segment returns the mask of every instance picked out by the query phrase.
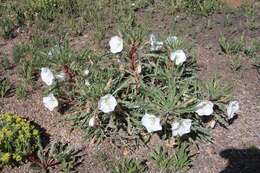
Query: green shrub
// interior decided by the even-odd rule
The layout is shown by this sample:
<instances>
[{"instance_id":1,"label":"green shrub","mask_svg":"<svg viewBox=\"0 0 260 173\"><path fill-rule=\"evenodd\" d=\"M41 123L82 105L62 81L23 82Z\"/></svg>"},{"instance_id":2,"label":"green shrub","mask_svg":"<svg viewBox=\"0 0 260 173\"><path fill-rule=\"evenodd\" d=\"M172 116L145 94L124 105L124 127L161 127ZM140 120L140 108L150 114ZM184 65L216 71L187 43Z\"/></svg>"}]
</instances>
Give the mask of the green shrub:
<instances>
[{"instance_id":1,"label":"green shrub","mask_svg":"<svg viewBox=\"0 0 260 173\"><path fill-rule=\"evenodd\" d=\"M3 59L0 61L0 67L5 70L8 70L6 69L10 68L11 65L10 64L9 60L5 55L4 57L0 57L1 58Z\"/></svg>"},{"instance_id":2,"label":"green shrub","mask_svg":"<svg viewBox=\"0 0 260 173\"><path fill-rule=\"evenodd\" d=\"M191 165L191 157L189 153L190 152L187 145L185 144L180 145L182 146L178 146L173 154L170 154L170 153L166 151L161 147L155 150L151 153L151 158L157 167L160 171L161 172L179 172L185 170L187 170Z\"/></svg>"},{"instance_id":3,"label":"green shrub","mask_svg":"<svg viewBox=\"0 0 260 173\"><path fill-rule=\"evenodd\" d=\"M143 163L136 159L126 159L126 158L121 161L113 168L112 173L145 173L147 168Z\"/></svg>"},{"instance_id":4,"label":"green shrub","mask_svg":"<svg viewBox=\"0 0 260 173\"><path fill-rule=\"evenodd\" d=\"M20 100L21 99L25 98L27 94L27 92L26 87L24 85L20 85L16 87L16 93L15 91L16 98Z\"/></svg>"},{"instance_id":5,"label":"green shrub","mask_svg":"<svg viewBox=\"0 0 260 173\"><path fill-rule=\"evenodd\" d=\"M0 30L1 34L4 39L9 39L14 37L15 36L14 33L15 26L14 22L11 19L7 18L3 18L5 19L1 19L0 24Z\"/></svg>"},{"instance_id":6,"label":"green shrub","mask_svg":"<svg viewBox=\"0 0 260 173\"><path fill-rule=\"evenodd\" d=\"M40 136L38 131L35 126L34 126L29 122L23 118L22 118L17 115L10 113L5 113L1 115L0 116L0 164L1 166L8 165L13 165L19 163L20 163L25 159L27 155L33 153L37 148Z\"/></svg>"},{"instance_id":7,"label":"green shrub","mask_svg":"<svg viewBox=\"0 0 260 173\"><path fill-rule=\"evenodd\" d=\"M33 155L30 160L32 162L30 166L30 169L37 171L46 172L54 172L54 168L58 168L59 172L63 172L72 173L76 172L76 168L81 162L81 157L78 150L75 150L69 147L68 144L64 144L60 142L54 141L50 142L44 149L40 144L36 155Z\"/></svg>"},{"instance_id":8,"label":"green shrub","mask_svg":"<svg viewBox=\"0 0 260 173\"><path fill-rule=\"evenodd\" d=\"M20 61L25 58L30 50L30 47L26 44L16 44L13 48L12 50L13 60L16 65L19 65Z\"/></svg>"},{"instance_id":9,"label":"green shrub","mask_svg":"<svg viewBox=\"0 0 260 173\"><path fill-rule=\"evenodd\" d=\"M34 11L38 11L51 8L52 7L56 7L63 1L65 0L26 0L27 6L28 4L30 8Z\"/></svg>"},{"instance_id":10,"label":"green shrub","mask_svg":"<svg viewBox=\"0 0 260 173\"><path fill-rule=\"evenodd\" d=\"M8 95L12 87L12 86L8 80L6 79L0 79L0 98L5 97Z\"/></svg>"}]
</instances>

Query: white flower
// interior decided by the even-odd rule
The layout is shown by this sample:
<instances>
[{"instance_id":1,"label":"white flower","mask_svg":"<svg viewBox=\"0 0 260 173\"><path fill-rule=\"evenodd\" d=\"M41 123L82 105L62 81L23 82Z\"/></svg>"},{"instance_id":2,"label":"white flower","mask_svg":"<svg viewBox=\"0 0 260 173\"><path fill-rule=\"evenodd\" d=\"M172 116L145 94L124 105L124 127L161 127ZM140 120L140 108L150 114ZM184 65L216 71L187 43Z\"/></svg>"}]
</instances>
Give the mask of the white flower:
<instances>
[{"instance_id":1,"label":"white flower","mask_svg":"<svg viewBox=\"0 0 260 173\"><path fill-rule=\"evenodd\" d=\"M52 94L47 95L49 96L43 97L43 103L45 107L51 111L53 111L57 106L58 108L58 101L55 96L51 93Z\"/></svg>"},{"instance_id":2,"label":"white flower","mask_svg":"<svg viewBox=\"0 0 260 173\"><path fill-rule=\"evenodd\" d=\"M59 81L65 81L65 77L66 77L65 73L63 71L59 73L60 74L55 75L55 78Z\"/></svg>"},{"instance_id":3,"label":"white flower","mask_svg":"<svg viewBox=\"0 0 260 173\"><path fill-rule=\"evenodd\" d=\"M190 133L191 129L190 131L191 126L192 122L191 124L192 120L190 119L182 119L177 122L172 123L172 135L175 136L182 136L182 135Z\"/></svg>"},{"instance_id":4,"label":"white flower","mask_svg":"<svg viewBox=\"0 0 260 173\"><path fill-rule=\"evenodd\" d=\"M145 113L145 114L142 118L141 122L144 127L145 125L145 127L149 133L152 132L158 131L162 130L162 127L160 123L160 118L159 118L154 115L150 115L152 114Z\"/></svg>"},{"instance_id":5,"label":"white flower","mask_svg":"<svg viewBox=\"0 0 260 173\"><path fill-rule=\"evenodd\" d=\"M196 109L196 113L200 116L207 116L211 115L214 111L213 109L214 105L211 101L203 101L199 103L196 107L197 111Z\"/></svg>"},{"instance_id":6,"label":"white flower","mask_svg":"<svg viewBox=\"0 0 260 173\"><path fill-rule=\"evenodd\" d=\"M239 102L237 101L231 101L228 106L227 109L227 111L228 119L232 119L235 115L235 114L239 109Z\"/></svg>"},{"instance_id":7,"label":"white flower","mask_svg":"<svg viewBox=\"0 0 260 173\"><path fill-rule=\"evenodd\" d=\"M84 70L84 75L87 76L88 76L89 72L89 70L87 69Z\"/></svg>"},{"instance_id":8,"label":"white flower","mask_svg":"<svg viewBox=\"0 0 260 173\"><path fill-rule=\"evenodd\" d=\"M98 103L98 109L105 113L109 113L114 111L115 107L117 106L117 102L115 98L115 97L110 94L108 94L100 98L99 102Z\"/></svg>"},{"instance_id":9,"label":"white flower","mask_svg":"<svg viewBox=\"0 0 260 173\"><path fill-rule=\"evenodd\" d=\"M150 34L150 46L151 44L150 50L153 51L160 51L158 50L162 49L163 45L163 42L157 41L157 40L154 34Z\"/></svg>"},{"instance_id":10,"label":"white flower","mask_svg":"<svg viewBox=\"0 0 260 173\"><path fill-rule=\"evenodd\" d=\"M183 50L178 50L174 52L171 52L170 57L171 60L175 62L176 65L180 65L184 63L185 62L187 58Z\"/></svg>"},{"instance_id":11,"label":"white flower","mask_svg":"<svg viewBox=\"0 0 260 173\"><path fill-rule=\"evenodd\" d=\"M53 74L49 68L41 68L41 75L40 73L42 81L44 82L49 86L53 84L55 80L54 74Z\"/></svg>"},{"instance_id":12,"label":"white flower","mask_svg":"<svg viewBox=\"0 0 260 173\"><path fill-rule=\"evenodd\" d=\"M114 36L110 39L109 43L110 47L110 51L115 54L116 53L118 53L122 51L123 49L123 39L118 36Z\"/></svg>"},{"instance_id":13,"label":"white flower","mask_svg":"<svg viewBox=\"0 0 260 173\"><path fill-rule=\"evenodd\" d=\"M95 125L95 117L94 116L90 118L88 124L90 127L94 127Z\"/></svg>"}]
</instances>

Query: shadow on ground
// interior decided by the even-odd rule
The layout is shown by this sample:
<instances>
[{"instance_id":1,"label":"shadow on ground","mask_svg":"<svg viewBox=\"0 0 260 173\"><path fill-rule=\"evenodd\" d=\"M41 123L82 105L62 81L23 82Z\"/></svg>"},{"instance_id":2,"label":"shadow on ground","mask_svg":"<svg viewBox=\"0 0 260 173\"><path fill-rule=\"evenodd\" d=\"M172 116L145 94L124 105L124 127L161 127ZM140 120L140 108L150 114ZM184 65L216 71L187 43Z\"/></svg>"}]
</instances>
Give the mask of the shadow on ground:
<instances>
[{"instance_id":1,"label":"shadow on ground","mask_svg":"<svg viewBox=\"0 0 260 173\"><path fill-rule=\"evenodd\" d=\"M219 173L260 173L260 151L259 149L255 147L250 147L252 148L244 149L234 149L234 148L223 150L220 154L220 156L228 160L228 164L226 168Z\"/></svg>"}]
</instances>

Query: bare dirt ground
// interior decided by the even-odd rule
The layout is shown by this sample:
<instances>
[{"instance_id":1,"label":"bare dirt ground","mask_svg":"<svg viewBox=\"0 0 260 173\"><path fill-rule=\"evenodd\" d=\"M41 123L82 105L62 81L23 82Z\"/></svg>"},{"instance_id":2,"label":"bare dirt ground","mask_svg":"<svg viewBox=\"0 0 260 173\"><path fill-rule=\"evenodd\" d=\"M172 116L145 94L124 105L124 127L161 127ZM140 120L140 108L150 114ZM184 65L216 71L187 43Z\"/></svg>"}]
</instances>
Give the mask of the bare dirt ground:
<instances>
[{"instance_id":1,"label":"bare dirt ground","mask_svg":"<svg viewBox=\"0 0 260 173\"><path fill-rule=\"evenodd\" d=\"M254 145L260 149L260 80L259 74L252 64L252 60L246 57L242 58L242 69L235 73L231 71L228 65L230 61L228 57L222 53L218 44L218 39L221 33L235 37L240 35L243 30L248 37L260 39L260 29L250 31L244 27L244 18L239 14L232 17L233 26L228 28L223 28L223 14L217 14L211 17L213 24L211 29L206 29L200 32L195 33L193 41L196 46L197 61L200 68L199 75L203 78L211 77L218 73L224 80L232 84L234 91L235 99L239 101L240 105L240 110L237 119L226 129L221 127L217 127L211 131L214 139L213 143L203 143L200 145L199 154L194 157L193 167L188 171L192 173L199 173L236 172L240 172L241 168L237 163L247 161L246 157L236 157L241 160L235 161L223 154L224 151L241 156L247 155L246 149ZM69 142L74 147L81 149L85 159L83 163L80 167L80 172L84 173L88 172L92 173L103 172L107 172L95 155L103 152L112 158L116 158L124 153L124 151L113 147L109 144L104 143L99 145L95 145L90 141L85 141L82 137L81 131L71 131L71 124L63 119L64 117L55 112L52 113L46 110L43 106L41 98L43 86L39 80L36 85L37 90L32 90L26 100L19 101L13 96L6 98L0 100L0 112L13 112L23 116L35 122L45 129L50 136L55 139L59 139L65 142ZM6 54L11 57L13 44L30 39L26 34L19 36L12 40L0 40L0 52ZM74 38L73 46L79 49L90 44L86 41L90 37L88 32L85 36L78 38ZM6 169L2 172L14 172L21 173L28 172L28 165L13 169ZM255 159L259 164L253 172L260 172L260 159L258 155ZM17 76L11 71L7 71L9 77L15 81ZM260 6L258 7L258 23L260 20ZM137 151L132 154L139 155ZM203 23L203 19L199 22Z\"/></svg>"}]
</instances>

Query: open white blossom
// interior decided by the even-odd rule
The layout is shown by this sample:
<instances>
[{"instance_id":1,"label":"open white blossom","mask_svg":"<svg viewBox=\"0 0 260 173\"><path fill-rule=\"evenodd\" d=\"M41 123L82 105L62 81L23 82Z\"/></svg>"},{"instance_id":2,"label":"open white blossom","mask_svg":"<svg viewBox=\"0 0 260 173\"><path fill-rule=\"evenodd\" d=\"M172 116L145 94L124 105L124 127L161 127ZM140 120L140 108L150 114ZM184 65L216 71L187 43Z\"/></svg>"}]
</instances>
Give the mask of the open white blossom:
<instances>
[{"instance_id":1,"label":"open white blossom","mask_svg":"<svg viewBox=\"0 0 260 173\"><path fill-rule=\"evenodd\" d=\"M209 116L215 111L213 110L214 104L210 101L203 101L199 103L196 107L196 113L200 116Z\"/></svg>"},{"instance_id":2,"label":"open white blossom","mask_svg":"<svg viewBox=\"0 0 260 173\"><path fill-rule=\"evenodd\" d=\"M150 34L150 46L151 44L150 50L153 51L157 51L161 50L163 46L163 42L157 41L157 40L154 34Z\"/></svg>"},{"instance_id":3,"label":"open white blossom","mask_svg":"<svg viewBox=\"0 0 260 173\"><path fill-rule=\"evenodd\" d=\"M115 97L110 94L108 94L100 98L99 102L98 103L98 109L105 113L109 113L114 111L115 107L117 106L117 102L115 98Z\"/></svg>"},{"instance_id":4,"label":"open white blossom","mask_svg":"<svg viewBox=\"0 0 260 173\"><path fill-rule=\"evenodd\" d=\"M177 50L175 51L170 53L170 59L175 62L176 65L180 65L184 63L185 62L187 58L183 50Z\"/></svg>"},{"instance_id":5,"label":"open white blossom","mask_svg":"<svg viewBox=\"0 0 260 173\"><path fill-rule=\"evenodd\" d=\"M94 116L90 118L88 124L90 127L94 127L95 125L95 117Z\"/></svg>"},{"instance_id":6,"label":"open white blossom","mask_svg":"<svg viewBox=\"0 0 260 173\"><path fill-rule=\"evenodd\" d=\"M55 78L59 81L65 81L66 75L62 70L59 74L55 75Z\"/></svg>"},{"instance_id":7,"label":"open white blossom","mask_svg":"<svg viewBox=\"0 0 260 173\"><path fill-rule=\"evenodd\" d=\"M49 86L53 84L55 80L55 76L54 75L49 68L41 68L41 75L40 73L42 81L45 83Z\"/></svg>"},{"instance_id":8,"label":"open white blossom","mask_svg":"<svg viewBox=\"0 0 260 173\"><path fill-rule=\"evenodd\" d=\"M172 135L175 136L182 136L182 135L190 133L191 130L189 129L191 129L192 121L191 119L182 119L176 122L172 123Z\"/></svg>"},{"instance_id":9,"label":"open white blossom","mask_svg":"<svg viewBox=\"0 0 260 173\"><path fill-rule=\"evenodd\" d=\"M228 106L227 109L227 111L228 119L232 119L235 115L235 114L239 109L239 102L237 101L231 101Z\"/></svg>"},{"instance_id":10,"label":"open white blossom","mask_svg":"<svg viewBox=\"0 0 260 173\"><path fill-rule=\"evenodd\" d=\"M110 39L109 43L110 47L110 51L115 54L116 53L118 53L122 51L123 49L123 39L118 36L114 36Z\"/></svg>"},{"instance_id":11,"label":"open white blossom","mask_svg":"<svg viewBox=\"0 0 260 173\"><path fill-rule=\"evenodd\" d=\"M144 127L146 128L149 133L162 130L162 127L160 123L160 118L159 118L154 115L150 115L152 114L145 113L145 114L142 118L141 122Z\"/></svg>"},{"instance_id":12,"label":"open white blossom","mask_svg":"<svg viewBox=\"0 0 260 173\"><path fill-rule=\"evenodd\" d=\"M57 106L58 108L58 101L55 96L51 93L52 94L47 95L49 96L43 97L43 103L45 107L51 111L53 111Z\"/></svg>"}]
</instances>

